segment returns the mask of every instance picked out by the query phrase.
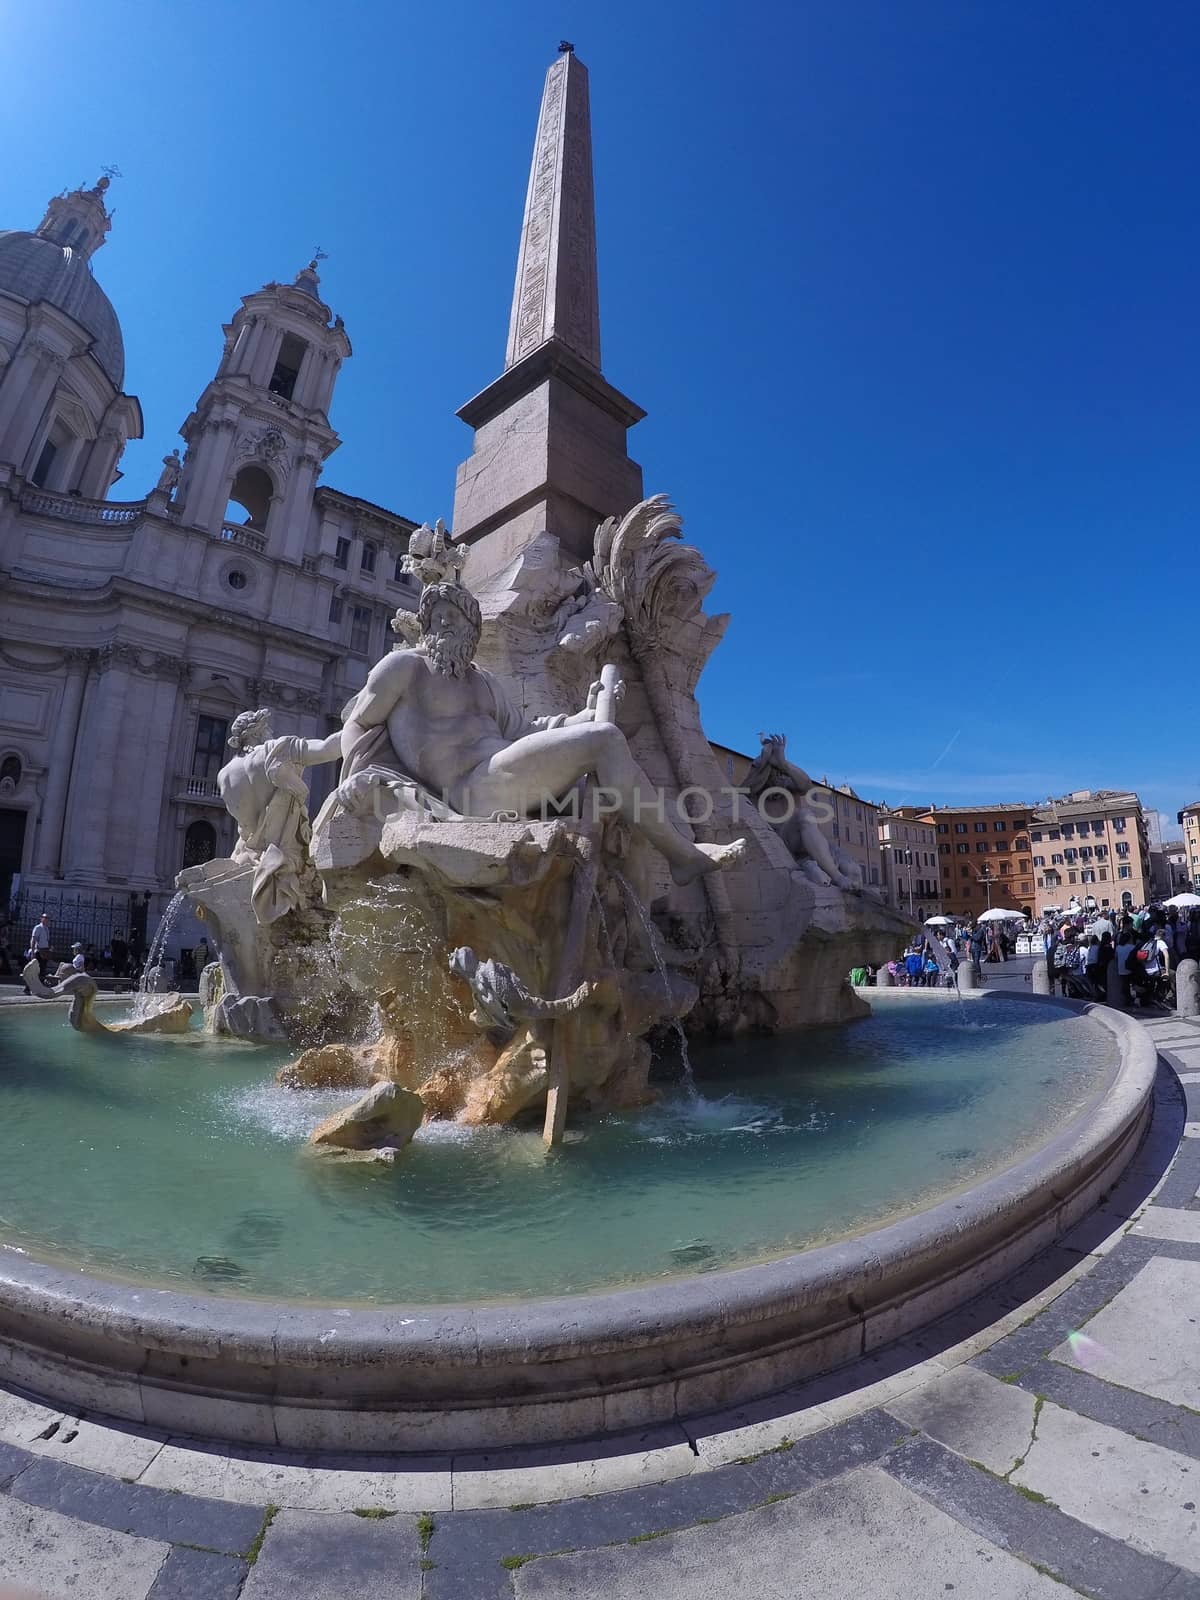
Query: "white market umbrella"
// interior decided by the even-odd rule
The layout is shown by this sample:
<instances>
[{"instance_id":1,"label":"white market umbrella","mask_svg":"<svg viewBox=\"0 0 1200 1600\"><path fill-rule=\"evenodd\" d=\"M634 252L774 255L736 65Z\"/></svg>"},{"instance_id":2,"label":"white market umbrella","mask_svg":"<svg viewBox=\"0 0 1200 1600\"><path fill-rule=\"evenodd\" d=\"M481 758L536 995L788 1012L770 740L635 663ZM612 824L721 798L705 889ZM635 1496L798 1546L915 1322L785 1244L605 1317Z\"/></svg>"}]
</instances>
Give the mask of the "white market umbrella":
<instances>
[{"instance_id":1,"label":"white market umbrella","mask_svg":"<svg viewBox=\"0 0 1200 1600\"><path fill-rule=\"evenodd\" d=\"M1024 913L1017 911L999 908L995 908L981 914L977 920L981 922L1011 920L1024 920Z\"/></svg>"},{"instance_id":2,"label":"white market umbrella","mask_svg":"<svg viewBox=\"0 0 1200 1600\"><path fill-rule=\"evenodd\" d=\"M1166 906L1182 909L1200 907L1200 896L1189 892L1183 892L1165 901Z\"/></svg>"},{"instance_id":3,"label":"white market umbrella","mask_svg":"<svg viewBox=\"0 0 1200 1600\"><path fill-rule=\"evenodd\" d=\"M953 926L952 919L945 916L936 915L925 920L925 926ZM1200 899L1196 902L1200 905Z\"/></svg>"}]
</instances>

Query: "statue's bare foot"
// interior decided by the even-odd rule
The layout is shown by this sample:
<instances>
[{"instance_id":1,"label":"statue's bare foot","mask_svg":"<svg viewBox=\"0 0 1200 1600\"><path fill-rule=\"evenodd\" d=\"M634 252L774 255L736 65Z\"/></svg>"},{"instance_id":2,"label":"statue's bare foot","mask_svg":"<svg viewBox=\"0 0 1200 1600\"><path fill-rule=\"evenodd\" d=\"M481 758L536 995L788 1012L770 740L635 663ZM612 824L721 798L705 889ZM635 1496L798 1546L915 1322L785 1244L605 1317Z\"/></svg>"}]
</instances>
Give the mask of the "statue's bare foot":
<instances>
[{"instance_id":1,"label":"statue's bare foot","mask_svg":"<svg viewBox=\"0 0 1200 1600\"><path fill-rule=\"evenodd\" d=\"M696 854L687 861L671 865L672 878L678 884L687 884L702 875L723 869L744 858L747 852L746 839L742 837L723 845L711 844L697 844L695 848Z\"/></svg>"}]
</instances>

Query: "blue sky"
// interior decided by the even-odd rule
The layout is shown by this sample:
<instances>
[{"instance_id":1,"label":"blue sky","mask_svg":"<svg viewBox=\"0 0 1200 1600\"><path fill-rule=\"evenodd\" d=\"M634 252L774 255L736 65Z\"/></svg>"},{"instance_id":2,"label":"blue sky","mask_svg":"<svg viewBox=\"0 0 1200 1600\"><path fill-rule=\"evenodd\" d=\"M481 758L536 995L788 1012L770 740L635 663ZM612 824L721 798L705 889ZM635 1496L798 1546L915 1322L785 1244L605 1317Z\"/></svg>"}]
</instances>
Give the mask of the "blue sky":
<instances>
[{"instance_id":1,"label":"blue sky","mask_svg":"<svg viewBox=\"0 0 1200 1600\"><path fill-rule=\"evenodd\" d=\"M1131 786L1164 812L1200 797L1194 709L1200 340L1195 172L1200 9L1190 3L1087 0L823 0L819 3L522 4L220 0L0 0L7 70L0 110L0 226L35 227L48 194L119 164L115 228L95 267L123 321L129 387L143 401L147 437L128 450L116 496L143 494L218 359L221 328L245 292L294 273L321 243L324 291L354 341L331 417L344 438L324 481L421 519L450 515L455 468L471 438L453 412L501 370L526 173L543 77L560 37L572 38L591 74L605 374L649 411L630 439L648 490L669 492L720 578L709 605L734 619L700 686L710 736L752 750L762 729L784 729L796 760L887 802L1035 799L1077 787Z\"/></svg>"}]
</instances>

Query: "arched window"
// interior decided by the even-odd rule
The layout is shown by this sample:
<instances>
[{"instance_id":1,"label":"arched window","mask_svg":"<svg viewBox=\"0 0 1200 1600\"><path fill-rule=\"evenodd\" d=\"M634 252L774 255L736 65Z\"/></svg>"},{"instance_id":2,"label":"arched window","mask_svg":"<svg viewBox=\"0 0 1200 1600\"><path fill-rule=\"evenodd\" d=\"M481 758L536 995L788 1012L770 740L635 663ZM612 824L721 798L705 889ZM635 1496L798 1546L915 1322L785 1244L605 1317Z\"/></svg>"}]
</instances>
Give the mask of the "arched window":
<instances>
[{"instance_id":1,"label":"arched window","mask_svg":"<svg viewBox=\"0 0 1200 1600\"><path fill-rule=\"evenodd\" d=\"M212 824L202 819L191 823L186 830L183 863L184 868L205 863L214 858L216 851L216 833Z\"/></svg>"},{"instance_id":2,"label":"arched window","mask_svg":"<svg viewBox=\"0 0 1200 1600\"><path fill-rule=\"evenodd\" d=\"M241 468L232 484L224 520L227 524L242 525L264 533L275 487L268 473L260 466L251 464Z\"/></svg>"},{"instance_id":3,"label":"arched window","mask_svg":"<svg viewBox=\"0 0 1200 1600\"><path fill-rule=\"evenodd\" d=\"M307 348L303 340L292 334L287 334L283 339L273 373L268 385L269 391L291 401Z\"/></svg>"}]
</instances>

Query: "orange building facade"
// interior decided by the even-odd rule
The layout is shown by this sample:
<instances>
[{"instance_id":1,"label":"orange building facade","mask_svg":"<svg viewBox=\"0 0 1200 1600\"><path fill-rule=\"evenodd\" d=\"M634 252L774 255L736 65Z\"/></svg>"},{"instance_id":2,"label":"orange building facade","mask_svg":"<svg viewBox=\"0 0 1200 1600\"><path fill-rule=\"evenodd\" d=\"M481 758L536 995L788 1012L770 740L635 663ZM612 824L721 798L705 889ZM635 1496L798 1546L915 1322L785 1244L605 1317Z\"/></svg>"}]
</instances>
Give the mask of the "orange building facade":
<instances>
[{"instance_id":1,"label":"orange building facade","mask_svg":"<svg viewBox=\"0 0 1200 1600\"><path fill-rule=\"evenodd\" d=\"M926 807L916 811L920 819L932 825L936 838L943 914L973 921L988 909L1001 908L1033 914L1036 905L1030 831L1033 808L1020 802L979 806Z\"/></svg>"}]
</instances>

